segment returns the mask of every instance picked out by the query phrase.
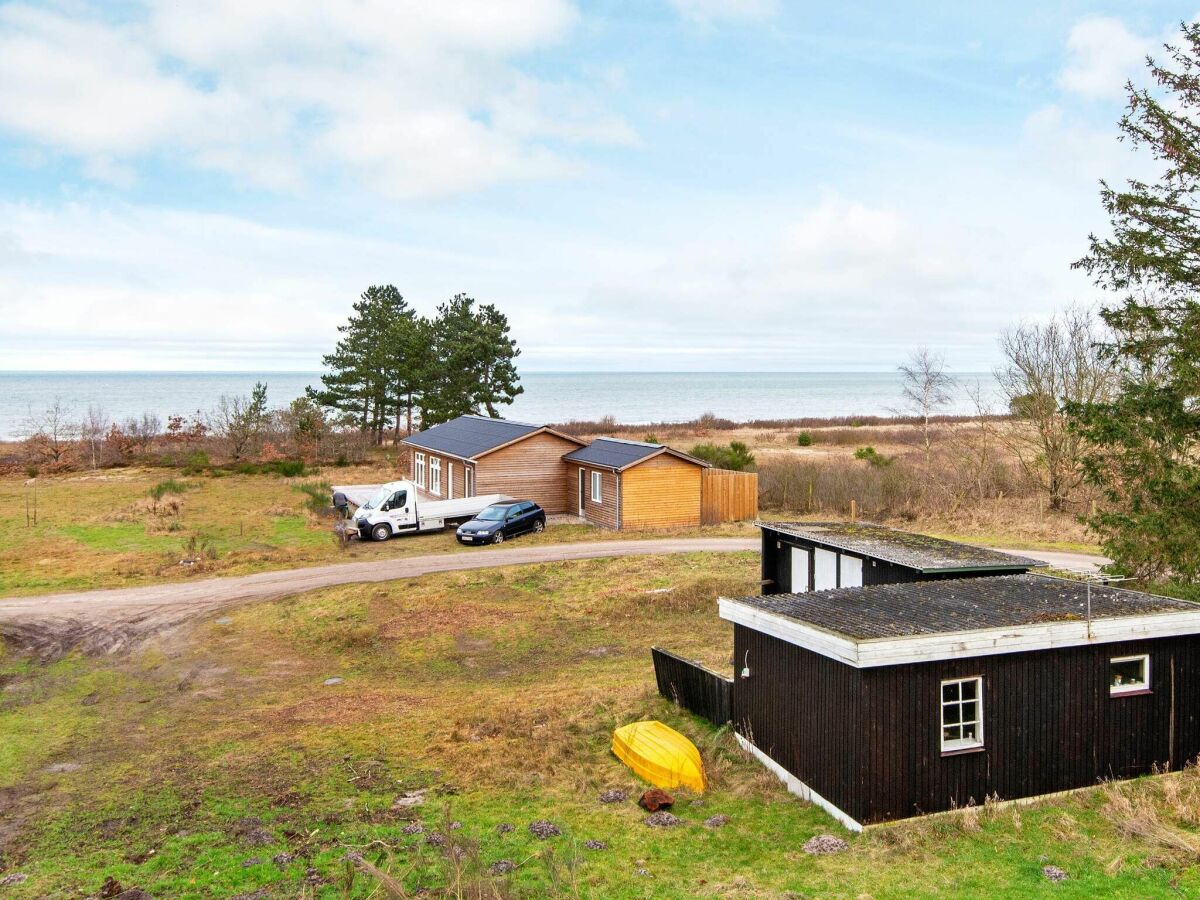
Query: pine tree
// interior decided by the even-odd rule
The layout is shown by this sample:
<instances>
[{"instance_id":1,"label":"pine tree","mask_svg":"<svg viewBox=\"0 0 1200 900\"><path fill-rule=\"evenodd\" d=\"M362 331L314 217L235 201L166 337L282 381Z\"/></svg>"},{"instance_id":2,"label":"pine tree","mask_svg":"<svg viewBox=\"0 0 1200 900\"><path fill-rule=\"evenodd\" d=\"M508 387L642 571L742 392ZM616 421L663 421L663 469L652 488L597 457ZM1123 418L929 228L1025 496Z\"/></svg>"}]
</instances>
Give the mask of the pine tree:
<instances>
[{"instance_id":1,"label":"pine tree","mask_svg":"<svg viewBox=\"0 0 1200 900\"><path fill-rule=\"evenodd\" d=\"M1147 578L1170 576L1189 583L1200 579L1200 459L1196 458L1200 428L1200 264L1200 186L1200 24L1184 24L1180 44L1166 47L1167 62L1147 61L1156 87L1153 91L1128 85L1129 103L1121 122L1122 140L1149 151L1162 170L1155 184L1132 179L1120 190L1103 182L1100 199L1111 220L1111 237L1090 236L1090 253L1076 264L1094 277L1098 285L1123 295L1119 302L1101 311L1116 337L1104 348L1118 370L1119 385L1113 401L1072 405L1073 424L1090 443L1082 464L1088 480L1101 488L1107 503L1090 521L1119 570Z\"/></svg>"},{"instance_id":2,"label":"pine tree","mask_svg":"<svg viewBox=\"0 0 1200 900\"><path fill-rule=\"evenodd\" d=\"M467 295L459 294L438 308L436 319L431 324L434 361L429 369L420 403L422 428L441 423L461 415L485 413L493 417L500 416L498 406L510 404L522 391L514 362L520 351L511 336L507 317L491 304L476 305L476 301Z\"/></svg>"}]
</instances>

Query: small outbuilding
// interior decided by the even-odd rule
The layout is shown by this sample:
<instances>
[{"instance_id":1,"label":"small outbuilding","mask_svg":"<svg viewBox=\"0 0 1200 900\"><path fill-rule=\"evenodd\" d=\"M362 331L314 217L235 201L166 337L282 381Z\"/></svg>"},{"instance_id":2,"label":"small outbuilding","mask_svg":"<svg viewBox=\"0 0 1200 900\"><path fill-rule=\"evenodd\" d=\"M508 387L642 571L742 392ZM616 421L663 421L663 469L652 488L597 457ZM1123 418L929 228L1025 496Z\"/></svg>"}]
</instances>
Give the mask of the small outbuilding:
<instances>
[{"instance_id":1,"label":"small outbuilding","mask_svg":"<svg viewBox=\"0 0 1200 900\"><path fill-rule=\"evenodd\" d=\"M641 529L701 525L702 473L710 464L664 445L605 437L567 454L563 459L569 468L568 483L575 505L571 511L594 524L613 529Z\"/></svg>"},{"instance_id":2,"label":"small outbuilding","mask_svg":"<svg viewBox=\"0 0 1200 900\"><path fill-rule=\"evenodd\" d=\"M1037 560L875 524L855 522L760 522L762 545L762 581L764 594L799 593L844 587L1025 573L1046 564Z\"/></svg>"},{"instance_id":3,"label":"small outbuilding","mask_svg":"<svg viewBox=\"0 0 1200 900\"><path fill-rule=\"evenodd\" d=\"M720 616L733 623L736 676L731 684L730 710L739 739L798 794L827 810L849 828L982 803L1043 795L1182 766L1200 755L1200 606L1160 596L1032 574L913 581L719 599Z\"/></svg>"},{"instance_id":4,"label":"small outbuilding","mask_svg":"<svg viewBox=\"0 0 1200 900\"><path fill-rule=\"evenodd\" d=\"M583 446L584 442L546 426L474 415L465 415L401 439L410 452L409 469L417 486L436 499L450 499L490 494L502 494L535 501L549 514L572 512L573 497L567 487L568 470L562 456Z\"/></svg>"}]
</instances>

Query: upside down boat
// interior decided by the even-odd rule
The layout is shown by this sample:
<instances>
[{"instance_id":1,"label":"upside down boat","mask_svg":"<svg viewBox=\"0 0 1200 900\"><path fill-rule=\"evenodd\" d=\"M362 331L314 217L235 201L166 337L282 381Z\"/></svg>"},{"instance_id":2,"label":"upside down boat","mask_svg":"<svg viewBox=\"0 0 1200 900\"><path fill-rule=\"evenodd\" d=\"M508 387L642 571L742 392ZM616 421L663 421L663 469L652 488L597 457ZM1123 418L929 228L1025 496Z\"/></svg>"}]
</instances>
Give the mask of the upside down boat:
<instances>
[{"instance_id":1,"label":"upside down boat","mask_svg":"<svg viewBox=\"0 0 1200 900\"><path fill-rule=\"evenodd\" d=\"M684 786L696 792L703 792L706 786L702 763L699 752L693 743L683 735L658 721L643 721L622 726L614 731L612 746L612 752L642 778L658 787L668 789Z\"/></svg>"}]
</instances>

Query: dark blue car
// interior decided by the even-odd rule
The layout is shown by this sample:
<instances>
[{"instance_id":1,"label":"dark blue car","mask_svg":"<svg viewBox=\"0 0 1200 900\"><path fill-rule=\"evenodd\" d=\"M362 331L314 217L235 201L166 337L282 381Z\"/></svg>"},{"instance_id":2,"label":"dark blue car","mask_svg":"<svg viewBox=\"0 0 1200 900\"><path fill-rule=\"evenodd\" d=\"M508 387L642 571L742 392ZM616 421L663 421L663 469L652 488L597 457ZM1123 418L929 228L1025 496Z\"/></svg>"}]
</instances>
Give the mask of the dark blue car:
<instances>
[{"instance_id":1,"label":"dark blue car","mask_svg":"<svg viewBox=\"0 0 1200 900\"><path fill-rule=\"evenodd\" d=\"M456 532L457 541L464 544L502 543L506 539L528 532L541 532L545 529L546 517L544 511L539 505L531 501L511 501L492 505L484 509L473 519L460 526Z\"/></svg>"}]
</instances>

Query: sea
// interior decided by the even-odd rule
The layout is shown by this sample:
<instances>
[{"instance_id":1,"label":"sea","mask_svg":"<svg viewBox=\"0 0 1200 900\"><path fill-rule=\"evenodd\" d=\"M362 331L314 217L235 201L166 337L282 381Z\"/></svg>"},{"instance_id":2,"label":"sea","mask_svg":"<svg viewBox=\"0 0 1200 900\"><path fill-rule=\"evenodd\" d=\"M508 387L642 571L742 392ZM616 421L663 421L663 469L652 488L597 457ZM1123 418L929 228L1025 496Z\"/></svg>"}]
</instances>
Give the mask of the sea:
<instances>
[{"instance_id":1,"label":"sea","mask_svg":"<svg viewBox=\"0 0 1200 900\"><path fill-rule=\"evenodd\" d=\"M502 414L517 421L556 423L612 417L624 424L689 421L707 413L735 421L811 417L896 415L904 408L898 372L527 372L520 376L524 391ZM257 381L266 382L271 406L283 406L320 382L320 372L0 372L0 440L20 437L24 423L57 400L77 419L95 404L114 422L152 412L165 422L169 415L189 416L212 409L222 395L247 395ZM991 373L955 373L956 385L947 413L975 412L971 394L976 387L995 405L998 388Z\"/></svg>"}]
</instances>

